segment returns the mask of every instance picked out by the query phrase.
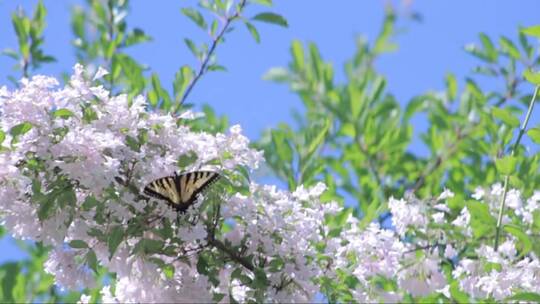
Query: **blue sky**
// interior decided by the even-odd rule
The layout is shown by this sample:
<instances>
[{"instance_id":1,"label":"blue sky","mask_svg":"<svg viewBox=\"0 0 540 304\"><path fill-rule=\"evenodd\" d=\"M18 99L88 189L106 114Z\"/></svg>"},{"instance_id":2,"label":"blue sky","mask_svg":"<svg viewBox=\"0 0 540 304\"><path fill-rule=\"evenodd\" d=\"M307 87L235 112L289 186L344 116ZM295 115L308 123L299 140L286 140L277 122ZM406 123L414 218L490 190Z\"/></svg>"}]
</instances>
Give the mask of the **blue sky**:
<instances>
[{"instance_id":1,"label":"blue sky","mask_svg":"<svg viewBox=\"0 0 540 304\"><path fill-rule=\"evenodd\" d=\"M351 0L329 1L299 0L274 0L275 6L272 10L285 16L289 22L289 29L263 24L258 25L262 40L260 44L255 43L243 26L239 26L218 49L218 59L229 71L208 74L195 89L188 102L198 105L208 103L220 114L227 115L231 123L240 123L250 139L256 139L264 129L275 126L280 122L291 122L291 108L300 109L300 101L287 87L262 80L262 75L273 66L285 66L290 60L289 47L292 40L297 39L304 42L314 42L319 46L322 56L335 64L339 80L343 62L353 54L357 34L373 39L379 30L382 21L384 0ZM395 40L399 46L399 51L381 57L377 64L379 71L387 77L389 89L403 105L413 96L429 90L435 90L444 88L444 75L452 71L459 79L470 72L477 61L462 50L465 44L478 41L478 33L483 32L498 39L499 34L516 39L518 27L539 24L538 13L540 6L539 0L493 1L448 0L444 1L416 0L411 2L414 9L423 15L423 23L401 22L402 33ZM189 37L198 42L208 41L206 35L179 13L181 8L196 2L166 0L154 1L132 0L128 26L143 28L155 40L134 48L130 52L137 60L150 66L161 78L164 85L168 85L177 69L184 64L196 64L194 59L184 45L183 38ZM69 71L76 61L71 43L72 36L69 24L70 7L84 1L44 0L48 11L44 50L58 59L58 63L46 65L37 72L57 76L62 72ZM37 0L0 0L0 49L16 46L16 39L11 26L10 14L20 4L29 12ZM0 59L0 86L8 83L6 76L11 73L13 60L2 55ZM16 258L18 253L8 240L1 240L0 262ZM247 12L253 14L258 8Z\"/></svg>"}]
</instances>

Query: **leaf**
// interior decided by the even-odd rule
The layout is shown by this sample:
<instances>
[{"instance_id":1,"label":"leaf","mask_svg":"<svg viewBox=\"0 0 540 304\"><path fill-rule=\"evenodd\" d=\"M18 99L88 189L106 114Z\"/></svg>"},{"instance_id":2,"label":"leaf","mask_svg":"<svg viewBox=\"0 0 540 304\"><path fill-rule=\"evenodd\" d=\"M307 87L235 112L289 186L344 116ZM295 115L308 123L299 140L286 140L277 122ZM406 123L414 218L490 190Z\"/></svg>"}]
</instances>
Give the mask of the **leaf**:
<instances>
[{"instance_id":1,"label":"leaf","mask_svg":"<svg viewBox=\"0 0 540 304\"><path fill-rule=\"evenodd\" d=\"M53 209L54 205L55 207L54 200L52 199L44 199L44 200L40 202L40 205L38 209L38 219L41 221L43 221L48 218L49 215Z\"/></svg>"},{"instance_id":2,"label":"leaf","mask_svg":"<svg viewBox=\"0 0 540 304\"><path fill-rule=\"evenodd\" d=\"M504 225L504 230L511 234L519 240L523 247L521 249L520 256L522 257L527 254L532 250L532 243L528 236L518 227L509 225Z\"/></svg>"},{"instance_id":3,"label":"leaf","mask_svg":"<svg viewBox=\"0 0 540 304\"><path fill-rule=\"evenodd\" d=\"M272 141L274 145L275 149L275 151L279 157L281 162L285 164L290 163L292 160L293 156L293 152L288 140L283 132L279 130L275 130L271 132Z\"/></svg>"},{"instance_id":4,"label":"leaf","mask_svg":"<svg viewBox=\"0 0 540 304\"><path fill-rule=\"evenodd\" d=\"M535 143L540 144L540 128L536 127L538 128L534 128L527 131L528 136L532 139ZM0 133L0 144L2 140Z\"/></svg>"},{"instance_id":5,"label":"leaf","mask_svg":"<svg viewBox=\"0 0 540 304\"><path fill-rule=\"evenodd\" d=\"M283 17L281 15L270 12L264 12L258 14L251 19L259 21L278 25L284 27L288 27L288 25L287 20Z\"/></svg>"},{"instance_id":6,"label":"leaf","mask_svg":"<svg viewBox=\"0 0 540 304\"><path fill-rule=\"evenodd\" d=\"M503 175L512 175L512 174L515 170L517 162L517 158L514 156L508 155L504 157L496 160L495 163L497 170Z\"/></svg>"},{"instance_id":7,"label":"leaf","mask_svg":"<svg viewBox=\"0 0 540 304\"><path fill-rule=\"evenodd\" d=\"M224 66L216 64L212 64L207 67L208 72L209 71L227 71L227 70Z\"/></svg>"},{"instance_id":8,"label":"leaf","mask_svg":"<svg viewBox=\"0 0 540 304\"><path fill-rule=\"evenodd\" d=\"M494 107L493 109L492 107L492 112L493 116L499 119L511 127L516 127L520 125L519 119L514 116L513 115L508 109L503 109Z\"/></svg>"},{"instance_id":9,"label":"leaf","mask_svg":"<svg viewBox=\"0 0 540 304\"><path fill-rule=\"evenodd\" d=\"M183 14L193 21L195 24L204 30L206 30L208 26L204 18L199 11L192 8L182 8L181 10L182 14Z\"/></svg>"},{"instance_id":10,"label":"leaf","mask_svg":"<svg viewBox=\"0 0 540 304\"><path fill-rule=\"evenodd\" d=\"M187 87L193 78L193 71L189 66L185 65L184 65L177 71L175 75L175 79L173 83L173 88L175 96L177 101L179 101L181 97L184 93Z\"/></svg>"},{"instance_id":11,"label":"leaf","mask_svg":"<svg viewBox=\"0 0 540 304\"><path fill-rule=\"evenodd\" d=\"M94 251L93 250L89 250L86 255L86 261L88 265L88 267L94 271L94 273L97 273L98 271L98 262L97 257Z\"/></svg>"},{"instance_id":12,"label":"leaf","mask_svg":"<svg viewBox=\"0 0 540 304\"><path fill-rule=\"evenodd\" d=\"M5 139L6 135L5 136L5 131L4 133L1 129L0 132L0 144L2 144Z\"/></svg>"},{"instance_id":13,"label":"leaf","mask_svg":"<svg viewBox=\"0 0 540 304\"><path fill-rule=\"evenodd\" d=\"M268 6L272 6L272 0L249 0L249 2L250 2L262 5Z\"/></svg>"},{"instance_id":14,"label":"leaf","mask_svg":"<svg viewBox=\"0 0 540 304\"><path fill-rule=\"evenodd\" d=\"M120 226L117 226L113 227L109 234L108 241L108 246L110 254L109 255L109 259L111 259L123 238L124 236L124 232L122 227Z\"/></svg>"},{"instance_id":15,"label":"leaf","mask_svg":"<svg viewBox=\"0 0 540 304\"><path fill-rule=\"evenodd\" d=\"M314 131L318 131L313 137L313 134L307 134L308 138L306 139L308 146L306 151L306 155L310 155L315 152L316 149L323 143L331 124L330 119L326 119L323 126L318 128Z\"/></svg>"},{"instance_id":16,"label":"leaf","mask_svg":"<svg viewBox=\"0 0 540 304\"><path fill-rule=\"evenodd\" d=\"M13 58L11 59L19 60L19 55L16 50L10 49L5 49L3 50L2 50L1 54Z\"/></svg>"},{"instance_id":17,"label":"leaf","mask_svg":"<svg viewBox=\"0 0 540 304\"><path fill-rule=\"evenodd\" d=\"M278 67L274 67L276 68L271 68L263 77L264 80L269 80L279 82L287 82L289 79L289 73L287 69Z\"/></svg>"},{"instance_id":18,"label":"leaf","mask_svg":"<svg viewBox=\"0 0 540 304\"><path fill-rule=\"evenodd\" d=\"M532 303L536 302L536 303L540 302L540 294L531 292L521 292L509 297L504 300L505 302L511 300L519 302L532 302Z\"/></svg>"},{"instance_id":19,"label":"leaf","mask_svg":"<svg viewBox=\"0 0 540 304\"><path fill-rule=\"evenodd\" d=\"M538 73L532 72L530 69L526 69L523 73L523 77L529 82L537 86L540 86L540 73L536 72Z\"/></svg>"},{"instance_id":20,"label":"leaf","mask_svg":"<svg viewBox=\"0 0 540 304\"><path fill-rule=\"evenodd\" d=\"M481 33L480 33L480 39L485 51L485 55L488 57L489 61L493 62L497 61L498 55L497 51L488 35Z\"/></svg>"},{"instance_id":21,"label":"leaf","mask_svg":"<svg viewBox=\"0 0 540 304\"><path fill-rule=\"evenodd\" d=\"M247 28L251 35L257 43L260 43L260 36L255 26L254 26L250 23L249 22L245 22L245 24Z\"/></svg>"},{"instance_id":22,"label":"leaf","mask_svg":"<svg viewBox=\"0 0 540 304\"><path fill-rule=\"evenodd\" d=\"M23 122L25 123L22 123L12 127L10 130L10 134L12 135L12 142L16 141L16 138L20 136L25 134L32 129L32 125L28 122Z\"/></svg>"},{"instance_id":23,"label":"leaf","mask_svg":"<svg viewBox=\"0 0 540 304\"><path fill-rule=\"evenodd\" d=\"M136 152L140 152L140 145L138 141L138 140L131 136L127 135L126 134L125 141L127 146L131 148L130 149Z\"/></svg>"},{"instance_id":24,"label":"leaf","mask_svg":"<svg viewBox=\"0 0 540 304\"><path fill-rule=\"evenodd\" d=\"M190 152L180 155L178 159L177 164L179 167L183 169L192 164L196 161L198 157L197 154L191 151Z\"/></svg>"},{"instance_id":25,"label":"leaf","mask_svg":"<svg viewBox=\"0 0 540 304\"><path fill-rule=\"evenodd\" d=\"M264 270L260 269L261 268L256 268L255 271L255 277L253 282L253 286L257 288L264 288L268 287L269 283L269 281Z\"/></svg>"},{"instance_id":26,"label":"leaf","mask_svg":"<svg viewBox=\"0 0 540 304\"><path fill-rule=\"evenodd\" d=\"M7 263L2 265L0 269L4 274L1 281L2 294L3 296L2 302L15 302L15 299L13 297L13 291L16 284L16 278L20 271L20 267L18 263L13 262Z\"/></svg>"},{"instance_id":27,"label":"leaf","mask_svg":"<svg viewBox=\"0 0 540 304\"><path fill-rule=\"evenodd\" d=\"M534 26L528 27L521 30L521 32L525 34L526 35L532 36L540 38L540 25L536 25Z\"/></svg>"},{"instance_id":28,"label":"leaf","mask_svg":"<svg viewBox=\"0 0 540 304\"><path fill-rule=\"evenodd\" d=\"M505 37L501 37L499 40L499 43L501 46L502 51L507 54L511 57L515 59L520 59L521 55L518 49L512 41Z\"/></svg>"},{"instance_id":29,"label":"leaf","mask_svg":"<svg viewBox=\"0 0 540 304\"><path fill-rule=\"evenodd\" d=\"M453 100L456 98L457 94L457 81L455 75L451 73L449 73L446 75L446 79L447 95L449 100Z\"/></svg>"},{"instance_id":30,"label":"leaf","mask_svg":"<svg viewBox=\"0 0 540 304\"><path fill-rule=\"evenodd\" d=\"M184 41L186 45L192 53L196 58L200 59L200 53L195 44L191 39L187 38L185 38Z\"/></svg>"},{"instance_id":31,"label":"leaf","mask_svg":"<svg viewBox=\"0 0 540 304\"><path fill-rule=\"evenodd\" d=\"M56 117L66 119L74 115L70 110L66 109L59 109L55 111L54 110L53 116Z\"/></svg>"},{"instance_id":32,"label":"leaf","mask_svg":"<svg viewBox=\"0 0 540 304\"><path fill-rule=\"evenodd\" d=\"M81 240L73 240L69 242L69 245L71 248L75 248L79 249L83 248L87 248L89 247L87 243L85 241Z\"/></svg>"}]
</instances>

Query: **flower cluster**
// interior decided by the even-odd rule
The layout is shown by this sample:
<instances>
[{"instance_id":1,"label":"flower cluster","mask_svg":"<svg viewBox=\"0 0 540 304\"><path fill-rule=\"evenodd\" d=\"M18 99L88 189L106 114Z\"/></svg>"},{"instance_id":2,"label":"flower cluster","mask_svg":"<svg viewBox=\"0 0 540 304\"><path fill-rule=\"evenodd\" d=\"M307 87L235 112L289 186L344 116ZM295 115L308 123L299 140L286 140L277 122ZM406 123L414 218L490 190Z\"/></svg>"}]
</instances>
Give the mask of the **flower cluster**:
<instances>
[{"instance_id":1,"label":"flower cluster","mask_svg":"<svg viewBox=\"0 0 540 304\"><path fill-rule=\"evenodd\" d=\"M496 213L502 190L499 185L476 191L472 200L462 200L446 189L438 198L425 200L409 197L389 200L393 229L386 229L375 223L363 223L335 202L323 202L320 198L325 189L324 183L308 188L301 186L292 193L247 181L242 173L255 169L263 159L261 153L251 149L239 126L232 126L227 134L212 134L193 131L188 125L199 114L187 112L175 117L148 109L143 97L112 96L103 87L93 85L105 72L100 69L90 81L80 65L67 85L61 89L55 79L41 76L22 81L18 90L0 89L0 214L1 222L15 237L42 242L52 249L44 270L54 275L58 285L68 289L91 288L97 285L95 273L116 274L101 291L102 302L309 302L323 295L332 301L395 302L413 299L470 301L479 299L504 300L518 292L540 292L540 262L534 253L529 237L534 227L540 200L539 191L525 201L517 190L510 191L506 202L509 210L503 219L505 229L497 252L491 245ZM202 169L215 171L225 177L183 214L178 214L165 202L146 197L140 192L149 182L179 170L187 172ZM91 296L83 295L80 302L96 301Z\"/></svg>"}]
</instances>

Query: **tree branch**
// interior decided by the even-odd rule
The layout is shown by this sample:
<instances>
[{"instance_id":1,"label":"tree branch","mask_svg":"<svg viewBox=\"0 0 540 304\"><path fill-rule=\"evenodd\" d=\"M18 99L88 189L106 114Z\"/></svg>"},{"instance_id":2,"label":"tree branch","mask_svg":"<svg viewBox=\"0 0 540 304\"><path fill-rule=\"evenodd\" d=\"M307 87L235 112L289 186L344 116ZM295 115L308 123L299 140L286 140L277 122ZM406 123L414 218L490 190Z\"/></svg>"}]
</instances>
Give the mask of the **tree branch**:
<instances>
[{"instance_id":1,"label":"tree branch","mask_svg":"<svg viewBox=\"0 0 540 304\"><path fill-rule=\"evenodd\" d=\"M494 251L498 250L500 232L502 225L502 220L505 204L507 194L509 185L509 175L506 175L504 181L504 189L503 194L501 198L497 222L496 227L496 232L494 246ZM528 123L534 107L534 105L540 86L536 86L534 93L529 104L528 110L524 121L519 131L518 136L512 148L510 155L514 155L520 143L522 137L525 132Z\"/></svg>"},{"instance_id":2,"label":"tree branch","mask_svg":"<svg viewBox=\"0 0 540 304\"><path fill-rule=\"evenodd\" d=\"M255 268L251 261L245 257L241 256L232 250L224 244L219 240L215 239L213 236L209 236L207 240L210 245L218 249L228 255L231 259L240 264L249 270L253 272L254 272Z\"/></svg>"},{"instance_id":3,"label":"tree branch","mask_svg":"<svg viewBox=\"0 0 540 304\"><path fill-rule=\"evenodd\" d=\"M192 90L195 85L200 79L203 74L207 72L207 67L213 54L215 51L217 46L220 42L227 31L232 22L239 17L242 11L246 4L246 0L242 0L239 4L237 11L232 15L227 17L223 26L221 30L216 37L212 38L212 43L209 49L201 63L200 67L195 76L190 83L186 89L181 99L177 105L174 112L177 112L190 94Z\"/></svg>"}]
</instances>

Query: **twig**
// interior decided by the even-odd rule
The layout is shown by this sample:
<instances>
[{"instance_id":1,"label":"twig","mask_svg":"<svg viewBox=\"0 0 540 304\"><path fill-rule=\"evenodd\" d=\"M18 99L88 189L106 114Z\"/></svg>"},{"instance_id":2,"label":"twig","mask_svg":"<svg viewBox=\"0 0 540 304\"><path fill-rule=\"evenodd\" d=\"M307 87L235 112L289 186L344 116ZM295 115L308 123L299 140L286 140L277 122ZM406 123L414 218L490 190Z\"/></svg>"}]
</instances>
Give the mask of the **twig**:
<instances>
[{"instance_id":1,"label":"twig","mask_svg":"<svg viewBox=\"0 0 540 304\"><path fill-rule=\"evenodd\" d=\"M115 19L114 12L113 1L108 1L107 6L108 4L109 14L109 18L107 26L108 33L110 41L111 44L115 39L114 38L115 33L114 26L114 17ZM109 79L109 84L110 86L109 91L109 95L112 96L112 93L114 85L114 73L113 69L114 65L114 54L113 54L110 59L110 63L109 72L110 70Z\"/></svg>"},{"instance_id":2,"label":"twig","mask_svg":"<svg viewBox=\"0 0 540 304\"><path fill-rule=\"evenodd\" d=\"M209 237L208 239L208 243L221 251L225 253L233 260L237 262L249 270L253 272L254 272L255 268L251 262L250 260L245 257L239 255L229 248L219 240L218 240L213 237Z\"/></svg>"},{"instance_id":3,"label":"twig","mask_svg":"<svg viewBox=\"0 0 540 304\"><path fill-rule=\"evenodd\" d=\"M540 86L536 86L533 96L530 101L527 113L522 125L520 128L518 136L512 148L510 156L514 155L520 143L522 137L525 132L527 125L533 110L536 97L540 88ZM495 237L494 250L497 251L498 249L500 232L502 223L502 219L505 205L505 202L508 190L509 184L509 175L506 175L504 181L504 189L500 204Z\"/></svg>"},{"instance_id":4,"label":"twig","mask_svg":"<svg viewBox=\"0 0 540 304\"><path fill-rule=\"evenodd\" d=\"M229 27L233 21L239 17L242 10L246 4L246 0L242 0L239 4L238 8L234 14L227 17L223 26L221 30L216 37L212 38L212 43L201 64L195 76L189 84L184 93L181 99L177 105L174 112L178 112L181 106L185 101L190 94L192 90L195 85L199 80L203 74L207 71L207 66L217 46L223 37Z\"/></svg>"},{"instance_id":5,"label":"twig","mask_svg":"<svg viewBox=\"0 0 540 304\"><path fill-rule=\"evenodd\" d=\"M380 202L384 202L386 201L386 197L384 193L382 182L382 180L378 173L377 168L372 157L371 156L368 152L366 148L362 143L359 137L358 139L357 137L356 141L360 150L364 155L367 159L368 169L375 180L377 184L377 193L379 197Z\"/></svg>"},{"instance_id":6,"label":"twig","mask_svg":"<svg viewBox=\"0 0 540 304\"><path fill-rule=\"evenodd\" d=\"M414 193L419 190L419 188L423 186L426 178L442 165L444 161L454 153L457 146L461 139L462 139L468 135L466 133L462 133L460 129L457 130L457 136L456 140L452 142L449 146L445 147L444 151L448 151L447 155L442 154L438 155L435 160L431 165L427 166L425 170L421 174L412 188L410 193Z\"/></svg>"}]
</instances>

